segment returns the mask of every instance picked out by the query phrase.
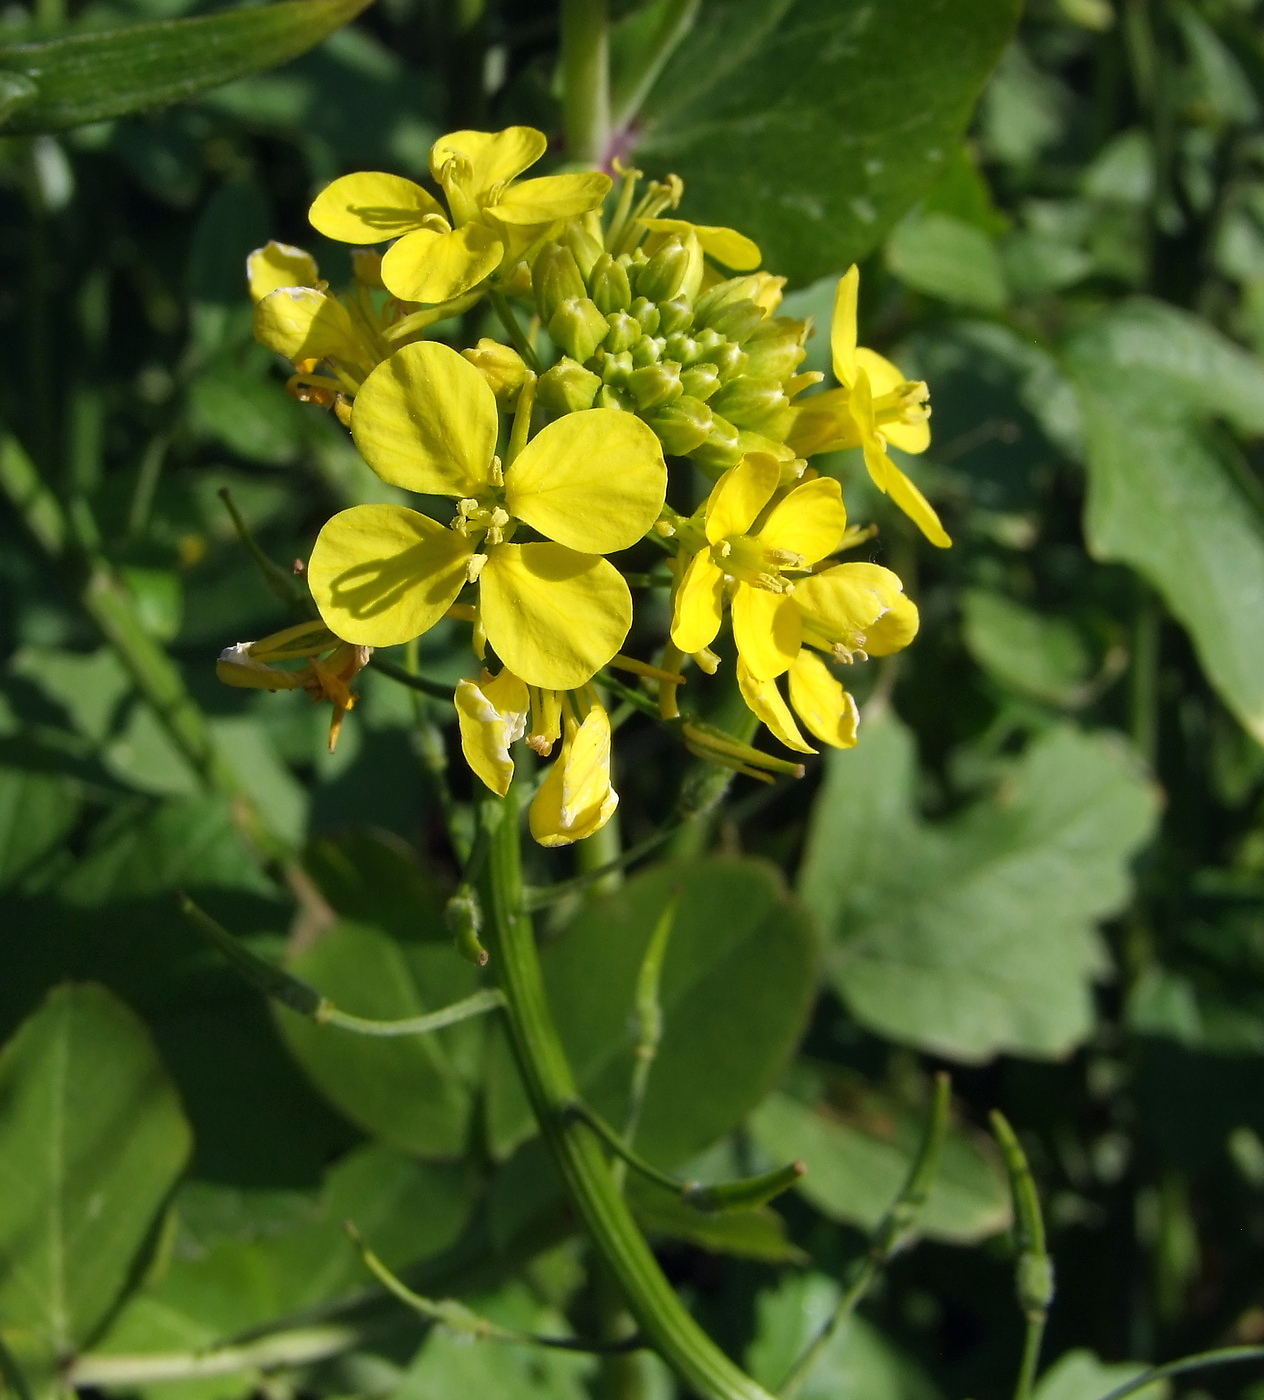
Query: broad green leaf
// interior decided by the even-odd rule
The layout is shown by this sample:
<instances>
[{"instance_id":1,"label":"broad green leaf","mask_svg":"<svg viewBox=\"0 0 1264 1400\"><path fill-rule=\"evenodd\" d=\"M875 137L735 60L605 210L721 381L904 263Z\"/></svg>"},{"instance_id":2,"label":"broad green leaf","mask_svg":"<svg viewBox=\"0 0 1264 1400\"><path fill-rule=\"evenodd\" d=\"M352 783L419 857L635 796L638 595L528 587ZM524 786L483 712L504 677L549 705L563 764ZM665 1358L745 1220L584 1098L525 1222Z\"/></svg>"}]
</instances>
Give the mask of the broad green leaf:
<instances>
[{"instance_id":1,"label":"broad green leaf","mask_svg":"<svg viewBox=\"0 0 1264 1400\"><path fill-rule=\"evenodd\" d=\"M971 588L962 597L965 645L975 660L1006 687L1057 706L1073 706L1083 697L1083 686L1092 665L1087 649L1076 627L1066 619L1041 615L997 593Z\"/></svg>"},{"instance_id":2,"label":"broad green leaf","mask_svg":"<svg viewBox=\"0 0 1264 1400\"><path fill-rule=\"evenodd\" d=\"M701 1212L675 1195L633 1174L628 1181L629 1200L638 1222L647 1233L686 1242L712 1253L759 1260L768 1263L806 1263L808 1257L788 1239L784 1218L769 1205L750 1210L716 1213Z\"/></svg>"},{"instance_id":3,"label":"broad green leaf","mask_svg":"<svg viewBox=\"0 0 1264 1400\"><path fill-rule=\"evenodd\" d=\"M892 715L871 718L856 750L832 753L815 809L801 876L801 892L831 933L825 961L834 985L856 1018L882 1035L969 1063L1006 1051L1041 1057L1064 1056L1087 1035L1093 1023L1092 984L1108 967L1094 923L1120 909L1130 893L1126 861L1148 840L1155 823L1156 795L1129 754L1113 739L1059 726L1033 742L996 793L946 823L924 824L913 806L915 763L912 738Z\"/></svg>"},{"instance_id":4,"label":"broad green leaf","mask_svg":"<svg viewBox=\"0 0 1264 1400\"><path fill-rule=\"evenodd\" d=\"M367 0L285 0L271 5L244 8L208 16L78 34L52 40L0 46L0 75L9 75L6 91L22 91L20 79L33 84L36 92L15 105L11 104L5 129L10 135L57 131L187 99L240 76L278 65L309 49L360 12Z\"/></svg>"},{"instance_id":5,"label":"broad green leaf","mask_svg":"<svg viewBox=\"0 0 1264 1400\"><path fill-rule=\"evenodd\" d=\"M436 878L420 864L413 850L401 839L387 832L361 829L335 837L322 837L313 841L303 854L303 866L335 911L344 918L371 924L401 941L441 942L450 946L452 936L444 916L445 893Z\"/></svg>"},{"instance_id":6,"label":"broad green leaf","mask_svg":"<svg viewBox=\"0 0 1264 1400\"><path fill-rule=\"evenodd\" d=\"M231 364L219 364L193 380L189 390L189 423L195 434L216 440L246 460L278 466L294 462L299 450L302 424L298 403L278 391L272 378Z\"/></svg>"},{"instance_id":7,"label":"broad green leaf","mask_svg":"<svg viewBox=\"0 0 1264 1400\"><path fill-rule=\"evenodd\" d=\"M931 212L908 217L896 226L886 244L886 261L891 271L911 288L956 305L988 311L998 311L1006 302L1006 289L1001 259L991 238L975 225L947 213Z\"/></svg>"},{"instance_id":8,"label":"broad green leaf","mask_svg":"<svg viewBox=\"0 0 1264 1400\"><path fill-rule=\"evenodd\" d=\"M110 647L102 647L93 652L75 652L36 646L24 646L11 657L9 665L13 672L27 679L63 710L74 729L95 742L102 742L110 733L119 703L134 686L115 653Z\"/></svg>"},{"instance_id":9,"label":"broad green leaf","mask_svg":"<svg viewBox=\"0 0 1264 1400\"><path fill-rule=\"evenodd\" d=\"M774 1084L799 1038L815 987L816 937L806 913L787 895L773 867L751 860L710 859L689 865L660 865L586 908L542 957L548 997L564 1044L585 1098L613 1124L623 1122L632 1063L634 988L649 939L674 890L679 889L679 902L663 967L660 994L665 1032L651 1072L636 1145L646 1156L670 1166L710 1144L736 1125ZM489 1092L490 1127L494 1145L503 1152L535 1130L502 1039L495 1042Z\"/></svg>"},{"instance_id":10,"label":"broad green leaf","mask_svg":"<svg viewBox=\"0 0 1264 1400\"><path fill-rule=\"evenodd\" d=\"M797 1393L799 1400L836 1400L844 1395L850 1400L937 1400L937 1389L914 1362L900 1353L872 1324L854 1315L831 1339ZM757 1300L757 1332L745 1358L751 1376L775 1393L797 1359L830 1320L839 1299L840 1289L835 1280L817 1272L788 1277L774 1289L762 1291Z\"/></svg>"},{"instance_id":11,"label":"broad green leaf","mask_svg":"<svg viewBox=\"0 0 1264 1400\"><path fill-rule=\"evenodd\" d=\"M874 248L894 222L939 175L958 146L974 101L1009 37L1019 6L1011 0L894 0L877 7L844 0L709 0L693 30L672 58L641 112L635 147L638 162L660 174L673 170L686 181L685 215L696 222L737 227L760 243L768 267L800 284L842 269Z\"/></svg>"},{"instance_id":12,"label":"broad green leaf","mask_svg":"<svg viewBox=\"0 0 1264 1400\"><path fill-rule=\"evenodd\" d=\"M1259 644L1259 613L1264 594L1264 501L1236 446L1208 420L1222 417L1245 432L1264 433L1264 365L1198 319L1162 304L1137 301L1109 313L1074 337L1065 354L1083 409L1089 472L1085 525L1090 549L1097 559L1127 563L1151 583L1189 633L1207 677L1245 728L1264 743L1264 649Z\"/></svg>"},{"instance_id":13,"label":"broad green leaf","mask_svg":"<svg viewBox=\"0 0 1264 1400\"><path fill-rule=\"evenodd\" d=\"M847 1091L811 1107L783 1094L772 1094L754 1113L749 1124L756 1139L774 1160L802 1160L808 1171L795 1188L825 1215L871 1232L889 1208L902 1187L924 1131L924 1117L891 1096L862 1086L849 1085ZM1007 1228L1010 1220L1009 1195L1004 1173L988 1140L954 1126L945 1140L934 1185L918 1223L918 1231L928 1237L955 1243L972 1243Z\"/></svg>"},{"instance_id":14,"label":"broad green leaf","mask_svg":"<svg viewBox=\"0 0 1264 1400\"><path fill-rule=\"evenodd\" d=\"M61 775L0 767L0 888L20 879L40 858L50 852L72 830L80 809L78 785Z\"/></svg>"},{"instance_id":15,"label":"broad green leaf","mask_svg":"<svg viewBox=\"0 0 1264 1400\"><path fill-rule=\"evenodd\" d=\"M92 983L57 987L0 1054L0 1310L0 1318L17 1336L35 1337L62 1357L81 1348L118 1300L157 1213L183 1167L192 1139L176 1094L140 1020L108 991Z\"/></svg>"},{"instance_id":16,"label":"broad green leaf","mask_svg":"<svg viewBox=\"0 0 1264 1400\"><path fill-rule=\"evenodd\" d=\"M482 1023L473 1020L428 1035L386 1038L365 1037L314 1022L278 1007L278 1022L287 1044L314 1085L349 1118L393 1147L427 1158L457 1157L465 1148L471 1108L471 1082L483 1036ZM458 958L449 944L403 946L369 925L341 923L319 937L315 944L290 962L290 969L349 1013L377 1019L400 1019L424 1014L471 994L479 981L474 967Z\"/></svg>"},{"instance_id":17,"label":"broad green leaf","mask_svg":"<svg viewBox=\"0 0 1264 1400\"><path fill-rule=\"evenodd\" d=\"M1043 1373L1033 1391L1033 1400L1099 1400L1116 1388L1132 1380L1150 1367L1144 1362L1104 1363L1087 1349L1076 1349L1065 1353ZM1159 1381L1136 1392L1136 1400L1165 1400L1171 1389L1170 1381Z\"/></svg>"}]
</instances>

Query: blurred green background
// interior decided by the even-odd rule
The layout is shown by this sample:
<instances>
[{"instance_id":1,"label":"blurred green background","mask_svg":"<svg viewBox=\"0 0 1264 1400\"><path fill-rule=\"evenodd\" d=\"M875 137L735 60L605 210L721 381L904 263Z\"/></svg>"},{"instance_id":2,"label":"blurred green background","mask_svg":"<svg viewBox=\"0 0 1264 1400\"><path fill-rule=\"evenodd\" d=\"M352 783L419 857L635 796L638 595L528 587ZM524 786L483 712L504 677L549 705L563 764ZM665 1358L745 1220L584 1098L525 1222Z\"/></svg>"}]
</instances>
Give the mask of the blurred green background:
<instances>
[{"instance_id":1,"label":"blurred green background","mask_svg":"<svg viewBox=\"0 0 1264 1400\"><path fill-rule=\"evenodd\" d=\"M635 1204L674 1281L721 1344L772 1385L820 1320L908 1166L936 1067L953 1071L955 1123L918 1247L901 1256L803 1394L873 1400L1008 1395L1021 1341L1005 1180L984 1128L994 1106L1018 1128L1042 1191L1058 1273L1041 1400L1094 1400L1137 1363L1264 1335L1264 8L1252 0L1037 0L1012 32L1009 5L711 0L633 120L626 143L647 173L685 176L684 217L742 227L789 280L787 311L817 318L807 367L827 368L827 323L838 273L862 255L862 339L931 385L934 443L909 469L939 508L956 547L936 552L839 456L851 519L881 526L867 556L897 569L922 610L922 634L907 652L848 675L866 713L859 748L811 762L801 783L734 783L714 822L604 896L558 902L540 921L553 1004L587 1094L613 1116L626 1092L634 970L669 889L683 890L664 986L667 1032L638 1142L660 1165L708 1180L802 1157L809 1174L775 1209L717 1223L639 1187ZM270 236L310 247L335 286L348 275L346 250L309 233L304 211L322 181L361 167L425 176L428 145L446 129L524 121L558 132L556 7L529 0L383 0L301 59L159 111L0 142L0 463L9 498L0 521L0 1306L1 1335L32 1368L87 1352L77 1383L147 1400L671 1396L665 1369L454 1341L381 1298L339 1229L346 1216L412 1284L522 1326L596 1333L613 1307L560 1197L498 1028L479 1019L423 1041L361 1042L269 1009L184 923L175 891L187 890L236 933L360 1015L406 1016L468 994L480 975L453 953L441 913L456 873L438 802L444 782L466 797L451 711L368 669L336 754L325 753L326 715L300 693L242 694L216 684L214 656L288 622L240 545L218 494L225 486L268 553L288 566L338 507L389 498L332 416L285 397L282 368L251 339L244 256ZM683 762L670 734L634 717L616 744L623 839L642 840L672 811ZM176 665L213 763L192 766L123 661L103 590ZM0 45L193 12L183 0L77 5L0 10ZM279 1337L281 1367L164 1378L124 1360ZM616 78L673 5L617 6ZM422 669L450 683L470 660L442 625L421 640ZM1182 1394L1255 1397L1249 1368L1181 1381ZM571 856L531 852L529 878L540 886L573 872ZM31 463L58 500L54 519L19 488ZM241 834L244 802L272 833L269 860Z\"/></svg>"}]
</instances>

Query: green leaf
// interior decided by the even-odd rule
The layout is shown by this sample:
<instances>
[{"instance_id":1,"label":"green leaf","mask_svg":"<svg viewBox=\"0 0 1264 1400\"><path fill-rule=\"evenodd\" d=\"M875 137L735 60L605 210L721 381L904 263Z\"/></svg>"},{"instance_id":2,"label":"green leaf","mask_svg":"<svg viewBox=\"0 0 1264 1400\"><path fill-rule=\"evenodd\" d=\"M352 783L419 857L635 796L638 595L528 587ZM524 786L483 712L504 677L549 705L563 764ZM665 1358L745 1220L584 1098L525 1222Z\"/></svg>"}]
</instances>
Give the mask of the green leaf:
<instances>
[{"instance_id":1,"label":"green leaf","mask_svg":"<svg viewBox=\"0 0 1264 1400\"><path fill-rule=\"evenodd\" d=\"M6 133L17 134L56 131L190 98L240 76L276 66L306 51L358 14L368 0L283 0L276 4L245 8L203 17L165 21L119 29L84 33L46 41L0 47L0 74L11 75L1 92L24 92L23 79L37 90L16 105L10 102Z\"/></svg>"},{"instance_id":2,"label":"green leaf","mask_svg":"<svg viewBox=\"0 0 1264 1400\"><path fill-rule=\"evenodd\" d=\"M1085 525L1090 549L1097 559L1127 563L1149 581L1190 634L1206 676L1238 719L1257 740L1264 741L1264 648L1259 647L1258 600L1264 597L1264 499L1237 447L1208 421L1220 417L1246 432L1264 433L1264 365L1197 318L1158 303L1137 301L1108 314L1073 338L1065 354L1083 409L1089 472Z\"/></svg>"},{"instance_id":3,"label":"green leaf","mask_svg":"<svg viewBox=\"0 0 1264 1400\"><path fill-rule=\"evenodd\" d=\"M400 838L384 831L359 830L335 837L322 837L313 841L303 854L303 866L335 911L344 918L369 923L403 942L422 941L450 944L452 936L444 917L445 892L432 874L421 866L413 850Z\"/></svg>"},{"instance_id":4,"label":"green leaf","mask_svg":"<svg viewBox=\"0 0 1264 1400\"><path fill-rule=\"evenodd\" d=\"M1081 698L1091 662L1085 644L1073 624L1062 618L1043 616L999 594L980 589L970 589L963 596L964 642L974 659L1004 685L1018 692L1058 706L1074 706Z\"/></svg>"},{"instance_id":5,"label":"green leaf","mask_svg":"<svg viewBox=\"0 0 1264 1400\"><path fill-rule=\"evenodd\" d=\"M854 1315L845 1327L838 1328L797 1394L798 1400L837 1400L840 1396L861 1397L865 1400L935 1400L939 1392L916 1364L902 1354L866 1320ZM760 1293L757 1303L757 1332L745 1358L752 1377L775 1393L799 1356L829 1321L841 1293L836 1281L818 1272L789 1277L777 1287Z\"/></svg>"},{"instance_id":6,"label":"green leaf","mask_svg":"<svg viewBox=\"0 0 1264 1400\"><path fill-rule=\"evenodd\" d=\"M947 213L932 212L906 218L893 231L886 245L886 265L909 287L953 304L995 312L1004 306L1007 296L1002 261L991 238L977 226Z\"/></svg>"},{"instance_id":7,"label":"green leaf","mask_svg":"<svg viewBox=\"0 0 1264 1400\"><path fill-rule=\"evenodd\" d=\"M912 805L916 768L911 735L889 713L867 722L856 750L830 754L826 779L816 803L801 878L801 892L832 935L825 959L833 984L856 1018L882 1035L969 1063L1006 1051L1042 1057L1062 1056L1083 1040L1093 1025L1091 983L1108 969L1094 923L1121 908L1130 894L1126 860L1148 840L1155 824L1156 795L1127 751L1112 738L1058 726L1033 743L995 794L947 822L926 825Z\"/></svg>"},{"instance_id":8,"label":"green leaf","mask_svg":"<svg viewBox=\"0 0 1264 1400\"><path fill-rule=\"evenodd\" d=\"M78 785L64 776L0 767L0 888L19 880L38 860L58 845L74 826L80 810Z\"/></svg>"},{"instance_id":9,"label":"green leaf","mask_svg":"<svg viewBox=\"0 0 1264 1400\"><path fill-rule=\"evenodd\" d=\"M346 1116L393 1147L427 1158L454 1157L464 1151L471 1110L470 1084L485 1031L477 1019L432 1034L386 1039L362 1037L314 1022L278 1007L276 1013L284 1039L311 1080ZM342 922L321 936L311 948L289 962L289 969L351 1014L380 1019L415 1017L471 994L479 984L477 970L457 957L449 945L401 945L370 926Z\"/></svg>"},{"instance_id":10,"label":"green leaf","mask_svg":"<svg viewBox=\"0 0 1264 1400\"><path fill-rule=\"evenodd\" d=\"M815 988L817 945L813 927L801 907L787 895L775 870L761 862L717 858L686 865L661 865L642 874L605 899L589 905L542 956L547 994L584 1098L611 1124L623 1123L633 1059L632 1013L637 975L652 932L674 890L679 889L679 903L662 970L660 993L665 1032L652 1068L636 1142L641 1154L670 1168L727 1133L771 1089L798 1040ZM489 1126L495 1149L503 1153L535 1130L502 1037L496 1039L489 1071Z\"/></svg>"},{"instance_id":11,"label":"green leaf","mask_svg":"<svg viewBox=\"0 0 1264 1400\"><path fill-rule=\"evenodd\" d=\"M1092 1352L1085 1349L1076 1349L1065 1353L1046 1370L1033 1390L1032 1400L1097 1400L1149 1369L1147 1363L1131 1362L1103 1363ZM1165 1379L1136 1392L1136 1400L1161 1400L1170 1393L1171 1383Z\"/></svg>"},{"instance_id":12,"label":"green leaf","mask_svg":"<svg viewBox=\"0 0 1264 1400\"><path fill-rule=\"evenodd\" d=\"M678 49L645 103L636 137L636 159L657 173L676 172L686 181L684 214L697 222L735 226L759 241L768 267L801 283L841 270L876 246L894 222L938 176L957 147L977 94L1010 35L1019 7L1013 0L892 0L878 7L824 0L709 0L693 30Z\"/></svg>"},{"instance_id":13,"label":"green leaf","mask_svg":"<svg viewBox=\"0 0 1264 1400\"><path fill-rule=\"evenodd\" d=\"M828 1099L812 1107L784 1094L772 1094L753 1114L749 1125L757 1141L774 1160L802 1160L808 1171L795 1188L827 1217L872 1232L903 1186L924 1131L926 1116L905 1102L856 1082L839 1080ZM931 1238L961 1244L973 1243L1007 1228L1010 1220L1009 1194L1004 1173L988 1139L954 1126L945 1139L934 1184L918 1222L918 1231Z\"/></svg>"},{"instance_id":14,"label":"green leaf","mask_svg":"<svg viewBox=\"0 0 1264 1400\"><path fill-rule=\"evenodd\" d=\"M638 1222L647 1233L685 1242L712 1253L758 1260L767 1263L807 1263L807 1256L788 1239L784 1218L770 1206L744 1211L715 1214L701 1212L666 1190L634 1176L629 1179L629 1199Z\"/></svg>"},{"instance_id":15,"label":"green leaf","mask_svg":"<svg viewBox=\"0 0 1264 1400\"><path fill-rule=\"evenodd\" d=\"M69 1356L89 1339L119 1297L157 1213L183 1167L192 1139L177 1097L141 1021L109 992L93 983L57 987L0 1054L0 1304L0 1316L16 1334L35 1335L59 1356Z\"/></svg>"}]
</instances>

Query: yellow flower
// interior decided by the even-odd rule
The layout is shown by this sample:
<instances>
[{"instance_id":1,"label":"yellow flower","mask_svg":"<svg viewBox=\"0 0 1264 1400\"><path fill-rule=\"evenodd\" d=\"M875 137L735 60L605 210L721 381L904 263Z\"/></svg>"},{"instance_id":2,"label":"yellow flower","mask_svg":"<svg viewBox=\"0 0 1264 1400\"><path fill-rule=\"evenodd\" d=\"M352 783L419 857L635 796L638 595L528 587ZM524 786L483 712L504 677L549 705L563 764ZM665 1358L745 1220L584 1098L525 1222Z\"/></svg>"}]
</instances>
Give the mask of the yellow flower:
<instances>
[{"instance_id":1,"label":"yellow flower","mask_svg":"<svg viewBox=\"0 0 1264 1400\"><path fill-rule=\"evenodd\" d=\"M234 644L220 653L216 667L217 678L233 687L272 690L303 688L316 703L327 699L333 706L328 743L330 752L334 751L345 714L355 703L356 697L349 691L350 682L367 663L373 648L344 642L319 623L301 623L256 642ZM268 663L305 658L307 665L292 672Z\"/></svg>"},{"instance_id":2,"label":"yellow flower","mask_svg":"<svg viewBox=\"0 0 1264 1400\"><path fill-rule=\"evenodd\" d=\"M446 193L447 215L437 200L411 180L381 172L360 172L337 179L316 198L308 216L316 230L337 241L368 245L396 238L383 259L381 273L385 286L396 296L411 302L438 303L460 295L487 279L508 258L515 259L551 225L599 207L610 189L610 177L591 171L520 181L516 178L543 156L548 144L541 131L518 125L496 133L457 131L441 138L430 150L430 172Z\"/></svg>"},{"instance_id":3,"label":"yellow flower","mask_svg":"<svg viewBox=\"0 0 1264 1400\"><path fill-rule=\"evenodd\" d=\"M768 681L784 672L798 655L803 635L800 614L791 597L795 585L789 574L803 574L840 546L846 531L846 514L838 481L823 476L798 484L775 505L757 531L754 527L780 484L781 466L771 454L749 453L719 480L708 501L704 516L705 546L694 555L677 590L671 636L674 645L687 654L706 649L719 631L726 588L731 590L732 626L739 653L752 675Z\"/></svg>"},{"instance_id":4,"label":"yellow flower","mask_svg":"<svg viewBox=\"0 0 1264 1400\"><path fill-rule=\"evenodd\" d=\"M930 443L926 384L907 380L894 365L873 351L857 345L857 302L859 271L854 264L838 283L831 332L833 369L841 387L804 400L797 408L794 425L786 441L803 456L860 445L871 479L912 519L930 542L944 549L952 544L931 504L887 454L888 442L911 454L923 453Z\"/></svg>"},{"instance_id":5,"label":"yellow flower","mask_svg":"<svg viewBox=\"0 0 1264 1400\"><path fill-rule=\"evenodd\" d=\"M859 715L854 699L831 674L828 668L817 654L805 648L801 650L788 670L788 687L791 706L812 734L822 742L838 748L851 748L856 744ZM801 752L817 752L805 740L774 680L762 680L755 677L739 658L737 673L740 691L748 707L784 745Z\"/></svg>"},{"instance_id":6,"label":"yellow flower","mask_svg":"<svg viewBox=\"0 0 1264 1400\"><path fill-rule=\"evenodd\" d=\"M761 250L755 242L739 232L725 227L698 225L684 220L669 218L639 218L635 222L651 234L645 250L651 255L668 238L675 235L687 244L691 236L696 236L701 252L734 271L744 272L756 269L762 260Z\"/></svg>"},{"instance_id":7,"label":"yellow flower","mask_svg":"<svg viewBox=\"0 0 1264 1400\"><path fill-rule=\"evenodd\" d=\"M457 498L457 514L450 529L406 506L367 505L340 512L321 529L307 573L320 614L338 635L363 645L400 644L426 631L446 612L466 583L478 581L479 619L487 640L505 665L531 686L565 690L580 686L617 653L632 623L631 595L620 573L601 555L628 548L644 536L659 515L666 489L666 468L656 435L635 416L606 408L573 413L545 427L504 471L495 453L499 424L495 398L484 375L459 354L435 341L406 346L371 373L356 399L351 428L362 455L382 480L415 492ZM520 521L544 536L544 542L510 543Z\"/></svg>"},{"instance_id":8,"label":"yellow flower","mask_svg":"<svg viewBox=\"0 0 1264 1400\"><path fill-rule=\"evenodd\" d=\"M247 257L247 279L252 302L257 303L274 290L283 287L323 287L314 257L303 249L271 239L264 247L253 250Z\"/></svg>"},{"instance_id":9,"label":"yellow flower","mask_svg":"<svg viewBox=\"0 0 1264 1400\"><path fill-rule=\"evenodd\" d=\"M463 751L473 771L491 790L504 797L515 773L510 744L523 737L537 752L548 756L557 738L562 738L561 752L537 792L529 812L531 834L542 846L560 846L588 837L605 825L619 802L610 782L611 733L608 715L589 687L570 693L530 688L507 668L494 678L485 671L480 682L459 681L455 697Z\"/></svg>"}]
</instances>

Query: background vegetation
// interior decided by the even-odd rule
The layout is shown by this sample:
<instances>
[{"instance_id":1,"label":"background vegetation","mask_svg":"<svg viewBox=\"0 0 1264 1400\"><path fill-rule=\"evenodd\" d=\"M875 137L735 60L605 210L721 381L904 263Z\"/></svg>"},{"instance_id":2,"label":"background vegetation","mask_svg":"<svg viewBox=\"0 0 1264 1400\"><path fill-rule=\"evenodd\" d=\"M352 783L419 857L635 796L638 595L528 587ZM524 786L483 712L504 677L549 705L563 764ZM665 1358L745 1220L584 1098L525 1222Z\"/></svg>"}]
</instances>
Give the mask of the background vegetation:
<instances>
[{"instance_id":1,"label":"background vegetation","mask_svg":"<svg viewBox=\"0 0 1264 1400\"><path fill-rule=\"evenodd\" d=\"M863 741L768 790L739 778L716 811L615 887L553 900L541 921L552 1002L588 1095L614 1115L627 1091L635 968L668 889L682 892L664 983L665 1031L638 1142L659 1165L707 1180L803 1158L809 1173L775 1211L701 1218L647 1187L633 1197L674 1281L724 1347L773 1385L821 1319L907 1170L938 1067L953 1071L954 1121L917 1249L901 1254L802 1395L878 1399L1008 1395L1020 1347L1008 1194L985 1120L999 1106L1020 1132L1044 1199L1058 1278L1041 1400L1095 1400L1134 1363L1264 1336L1264 454L1264 12L1254 0L1080 0L1031 4L1012 39L1007 4L711 0L641 105L639 56L674 4L622 12L614 64L638 165L686 178L685 216L744 228L792 283L788 308L826 325L838 272L862 255L862 337L932 387L934 445L912 466L957 543L935 552L839 457L852 520L878 522L870 556L899 570L922 609L922 635L900 658L856 666ZM182 919L178 889L354 1013L405 1017L473 992L481 974L454 954L442 913L456 876L440 804L470 781L453 754L452 711L369 669L335 755L324 752L326 717L301 694L249 695L216 685L215 654L287 621L231 527L224 487L273 559L301 558L334 508L386 497L333 417L284 396L279 368L251 339L243 257L270 236L310 246L336 285L347 255L305 227L312 190L349 168L423 175L430 141L450 128L530 121L556 133L556 8L532 0L383 0L301 59L162 110L49 132L18 112L0 143L0 474L11 505L0 516L0 958L0 1328L33 1377L163 1400L393 1395L422 1400L672 1394L663 1367L453 1340L381 1294L339 1228L344 1217L419 1291L459 1297L508 1325L595 1335L618 1321L542 1151L498 1028L480 1019L423 1040L361 1041L268 1007ZM617 744L623 841L645 839L699 778L666 732L634 716ZM73 10L45 0L0 14L5 44L190 12L185 0L120 0ZM451 683L470 661L440 627L419 648L425 674ZM574 873L573 858L534 852L528 878L541 888ZM1253 1390L1241 1369L1180 1383L1229 1398ZM247 1348L214 1375L189 1359L225 1343ZM0 102L23 65L0 48ZM808 366L828 368L819 333Z\"/></svg>"}]
</instances>

